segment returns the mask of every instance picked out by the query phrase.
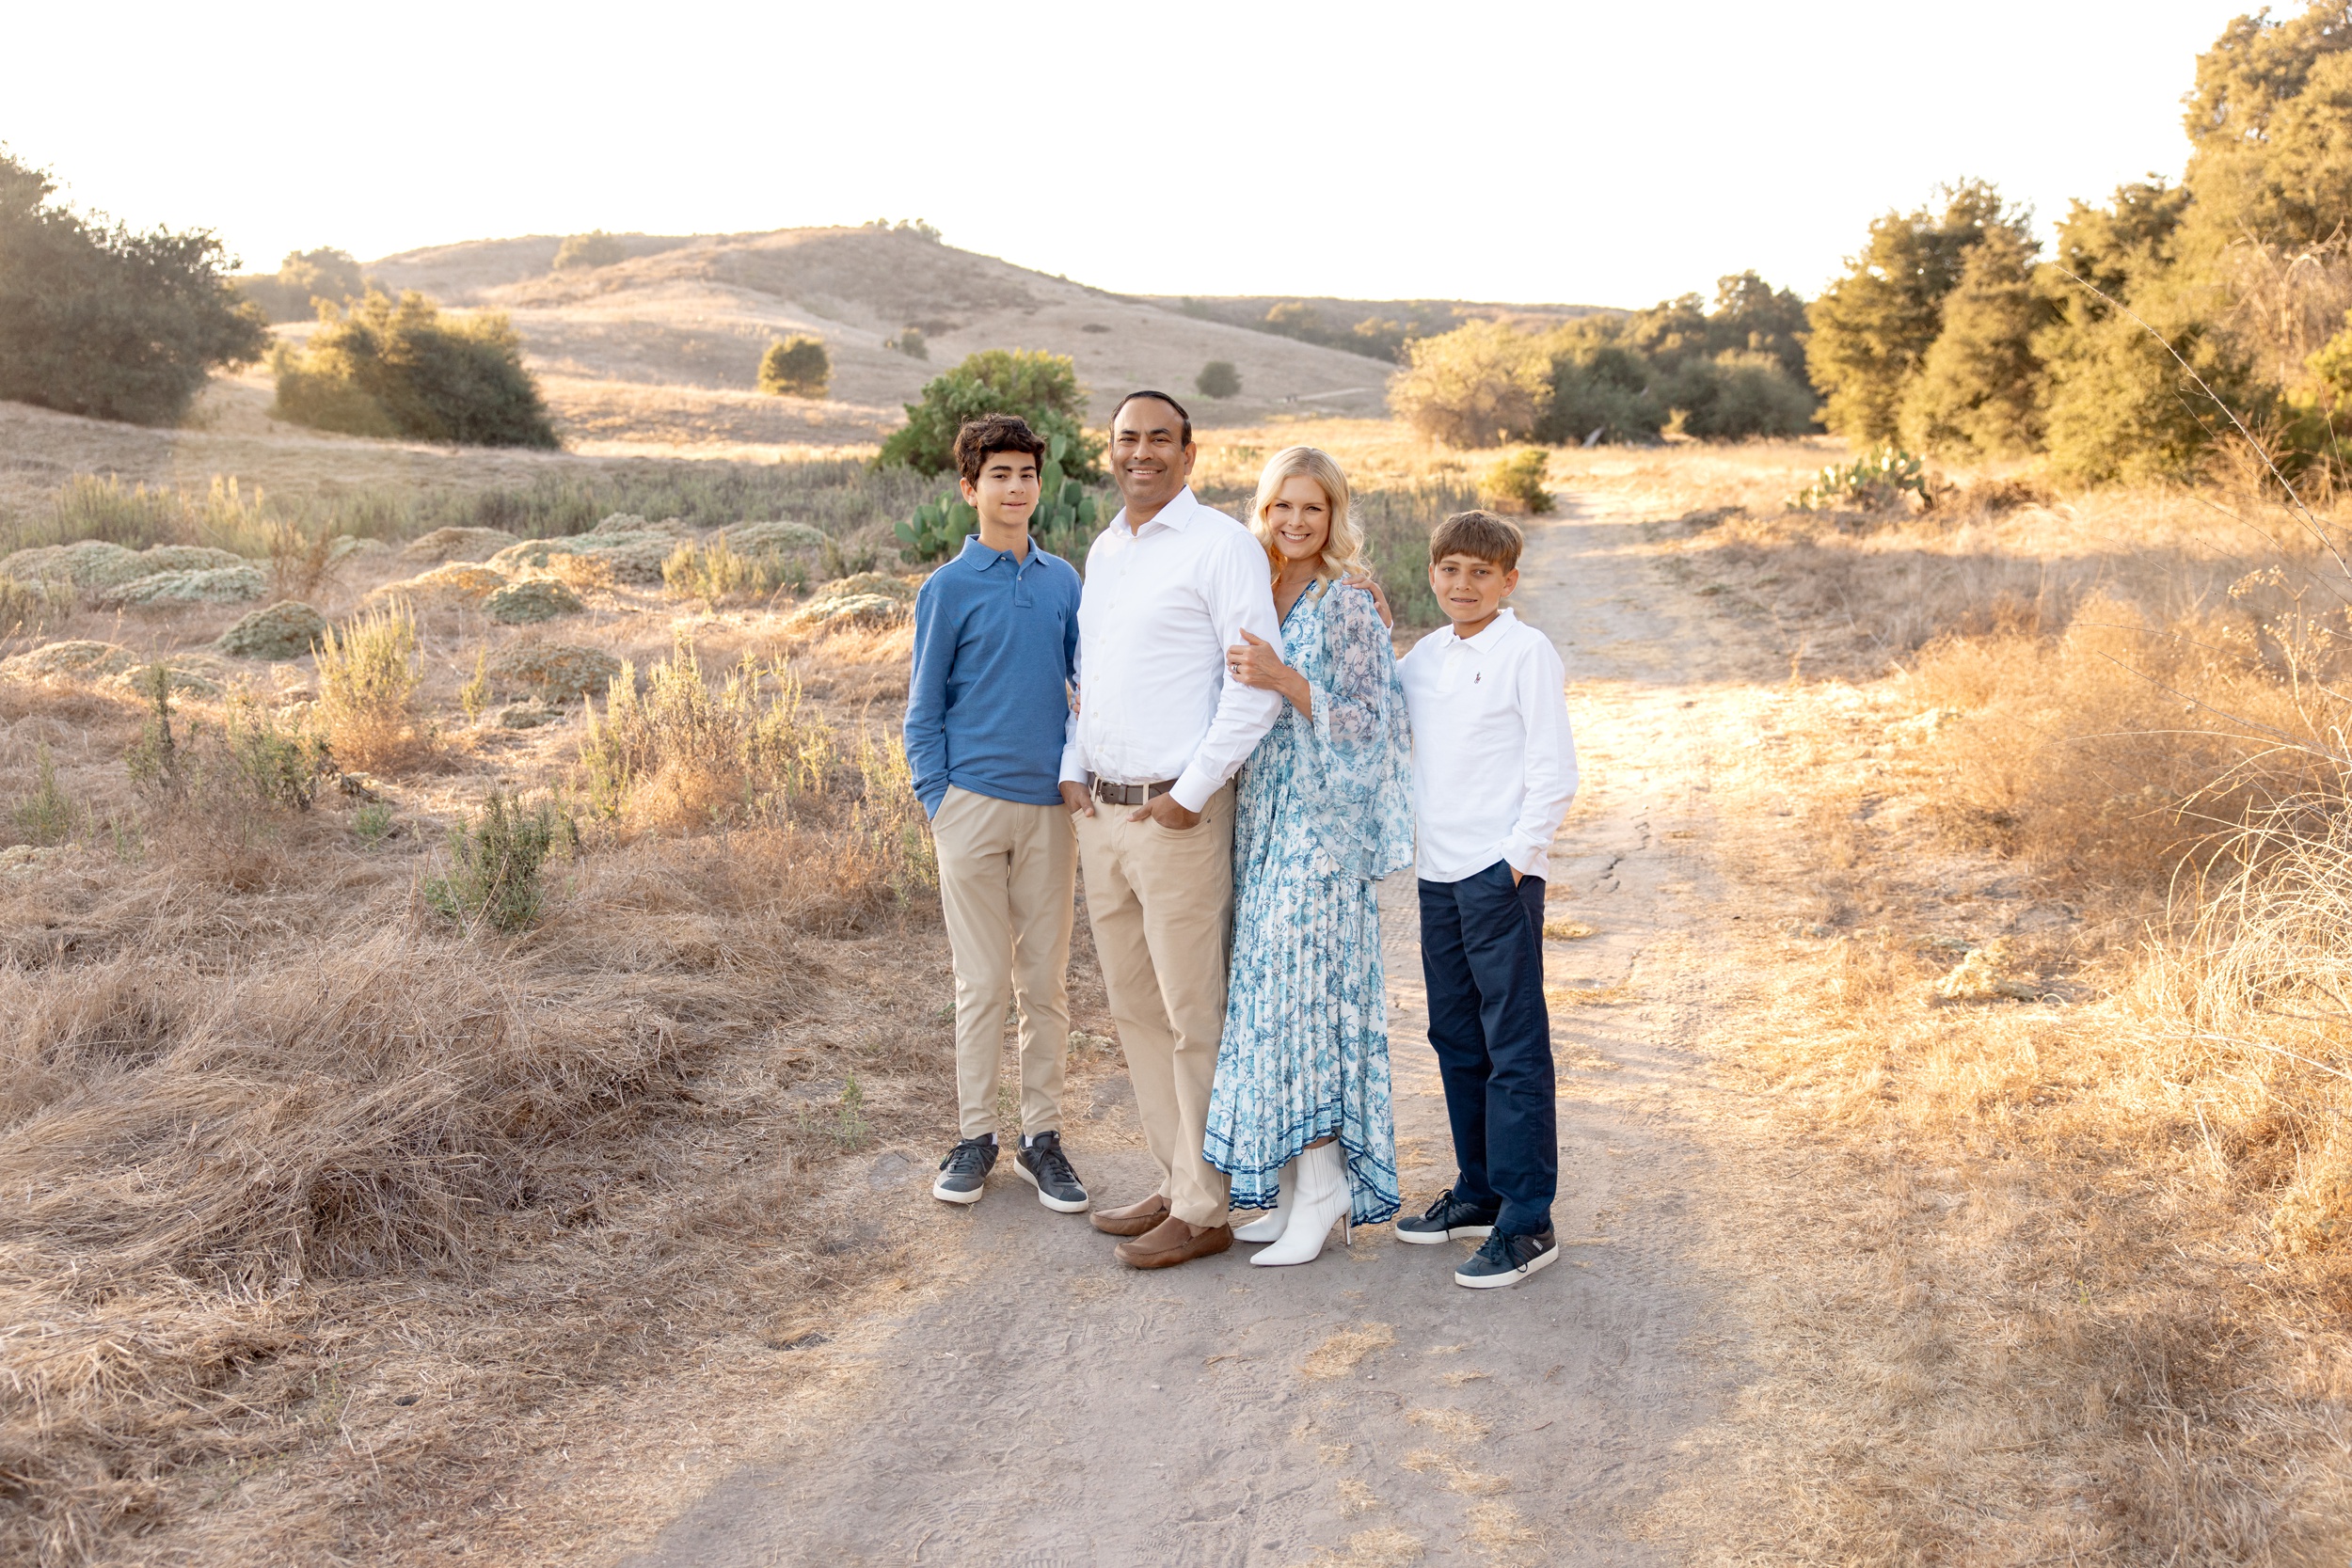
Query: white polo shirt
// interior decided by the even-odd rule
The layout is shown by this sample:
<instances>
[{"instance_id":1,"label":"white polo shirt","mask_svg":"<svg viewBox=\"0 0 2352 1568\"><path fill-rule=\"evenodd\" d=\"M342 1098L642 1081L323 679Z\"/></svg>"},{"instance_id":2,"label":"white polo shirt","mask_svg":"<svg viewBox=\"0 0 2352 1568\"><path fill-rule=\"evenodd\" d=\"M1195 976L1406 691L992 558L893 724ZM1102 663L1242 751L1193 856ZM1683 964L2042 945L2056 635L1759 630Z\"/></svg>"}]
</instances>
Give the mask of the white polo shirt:
<instances>
[{"instance_id":1,"label":"white polo shirt","mask_svg":"<svg viewBox=\"0 0 2352 1568\"><path fill-rule=\"evenodd\" d=\"M1525 876L1547 877L1549 847L1578 787L1578 768L1565 697L1564 663L1549 639L1505 608L1473 638L1462 639L1451 626L1422 638L1398 664L1412 725L1418 876L1432 882L1458 882L1503 861Z\"/></svg>"}]
</instances>

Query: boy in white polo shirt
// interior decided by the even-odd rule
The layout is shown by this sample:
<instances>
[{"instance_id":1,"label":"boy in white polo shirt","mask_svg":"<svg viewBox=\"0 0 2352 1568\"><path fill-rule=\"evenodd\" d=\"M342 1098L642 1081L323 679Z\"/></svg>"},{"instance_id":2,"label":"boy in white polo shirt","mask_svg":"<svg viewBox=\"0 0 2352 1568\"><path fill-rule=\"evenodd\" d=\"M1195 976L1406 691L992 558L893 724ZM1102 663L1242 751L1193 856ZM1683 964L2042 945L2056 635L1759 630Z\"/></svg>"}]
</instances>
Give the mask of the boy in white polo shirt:
<instances>
[{"instance_id":1,"label":"boy in white polo shirt","mask_svg":"<svg viewBox=\"0 0 2352 1568\"><path fill-rule=\"evenodd\" d=\"M1471 1289L1515 1285L1559 1256L1550 1213L1558 1170L1554 1066L1543 985L1541 940L1549 846L1577 788L1577 766L1564 693L1564 664L1550 641L1502 602L1516 587L1523 536L1514 524L1485 511L1450 515L1431 537L1431 583L1453 626L1424 637L1398 664L1412 725L1422 945L1431 1044L1438 1053L1460 1174L1422 1215L1397 1223L1400 1241L1433 1243L1465 1236L1486 1240L1454 1277Z\"/></svg>"}]
</instances>

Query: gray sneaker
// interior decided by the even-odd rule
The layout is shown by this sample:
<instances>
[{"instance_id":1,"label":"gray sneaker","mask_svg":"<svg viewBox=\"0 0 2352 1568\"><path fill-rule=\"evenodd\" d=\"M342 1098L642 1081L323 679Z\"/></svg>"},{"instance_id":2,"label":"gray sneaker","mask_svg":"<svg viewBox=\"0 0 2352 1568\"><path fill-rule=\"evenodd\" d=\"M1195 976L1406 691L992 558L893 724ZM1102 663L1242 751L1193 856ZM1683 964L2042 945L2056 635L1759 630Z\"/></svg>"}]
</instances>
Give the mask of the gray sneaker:
<instances>
[{"instance_id":1,"label":"gray sneaker","mask_svg":"<svg viewBox=\"0 0 2352 1568\"><path fill-rule=\"evenodd\" d=\"M1058 1212L1071 1213L1085 1212L1090 1206L1090 1198L1059 1145L1057 1132L1050 1131L1024 1137L1015 1157L1015 1173L1037 1188L1041 1204Z\"/></svg>"},{"instance_id":2,"label":"gray sneaker","mask_svg":"<svg viewBox=\"0 0 2352 1568\"><path fill-rule=\"evenodd\" d=\"M1512 1287L1557 1259L1560 1254L1554 1230L1549 1224L1541 1233L1511 1235L1491 1232L1480 1249L1454 1273L1455 1283L1468 1288L1488 1289Z\"/></svg>"},{"instance_id":3,"label":"gray sneaker","mask_svg":"<svg viewBox=\"0 0 2352 1568\"><path fill-rule=\"evenodd\" d=\"M993 1137L961 1139L940 1164L941 1174L932 1186L933 1196L944 1201L966 1205L977 1202L983 1196L985 1181L998 1156L998 1147Z\"/></svg>"}]
</instances>

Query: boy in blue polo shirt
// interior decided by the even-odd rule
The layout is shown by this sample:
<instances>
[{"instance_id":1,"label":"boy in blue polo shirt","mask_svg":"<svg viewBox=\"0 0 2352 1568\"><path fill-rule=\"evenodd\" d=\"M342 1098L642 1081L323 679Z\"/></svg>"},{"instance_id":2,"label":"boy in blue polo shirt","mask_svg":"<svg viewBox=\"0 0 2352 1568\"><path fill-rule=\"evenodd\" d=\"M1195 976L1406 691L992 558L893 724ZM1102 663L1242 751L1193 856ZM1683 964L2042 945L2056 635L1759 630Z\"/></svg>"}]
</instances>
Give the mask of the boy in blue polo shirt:
<instances>
[{"instance_id":1,"label":"boy in blue polo shirt","mask_svg":"<svg viewBox=\"0 0 2352 1568\"><path fill-rule=\"evenodd\" d=\"M1019 417L993 414L964 423L954 446L963 499L978 512L978 532L919 590L905 742L915 791L930 819L955 976L960 1139L942 1163L932 1195L950 1203L977 1203L998 1154L995 1105L1003 1030L1009 1006L1018 1003L1023 1131L1013 1167L1050 1210L1076 1214L1090 1199L1061 1148L1058 1136L1068 1032L1066 975L1073 918L1076 842L1058 783L1077 648L1081 578L1069 563L1039 548L1028 535L1045 445Z\"/></svg>"}]
</instances>

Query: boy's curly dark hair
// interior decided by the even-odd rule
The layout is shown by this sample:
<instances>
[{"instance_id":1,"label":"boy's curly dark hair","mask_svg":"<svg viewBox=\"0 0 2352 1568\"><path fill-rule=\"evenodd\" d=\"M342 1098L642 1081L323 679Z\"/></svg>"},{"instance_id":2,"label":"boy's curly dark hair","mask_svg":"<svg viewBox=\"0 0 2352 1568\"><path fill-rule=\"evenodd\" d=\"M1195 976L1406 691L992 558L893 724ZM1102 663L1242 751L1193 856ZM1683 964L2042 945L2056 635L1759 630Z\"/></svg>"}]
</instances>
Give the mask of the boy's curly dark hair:
<instances>
[{"instance_id":1,"label":"boy's curly dark hair","mask_svg":"<svg viewBox=\"0 0 2352 1568\"><path fill-rule=\"evenodd\" d=\"M961 479L976 484L988 457L1002 452L1021 452L1038 459L1041 469L1048 445L1038 436L1024 419L1009 414L990 414L963 422L954 441L953 453Z\"/></svg>"}]
</instances>

